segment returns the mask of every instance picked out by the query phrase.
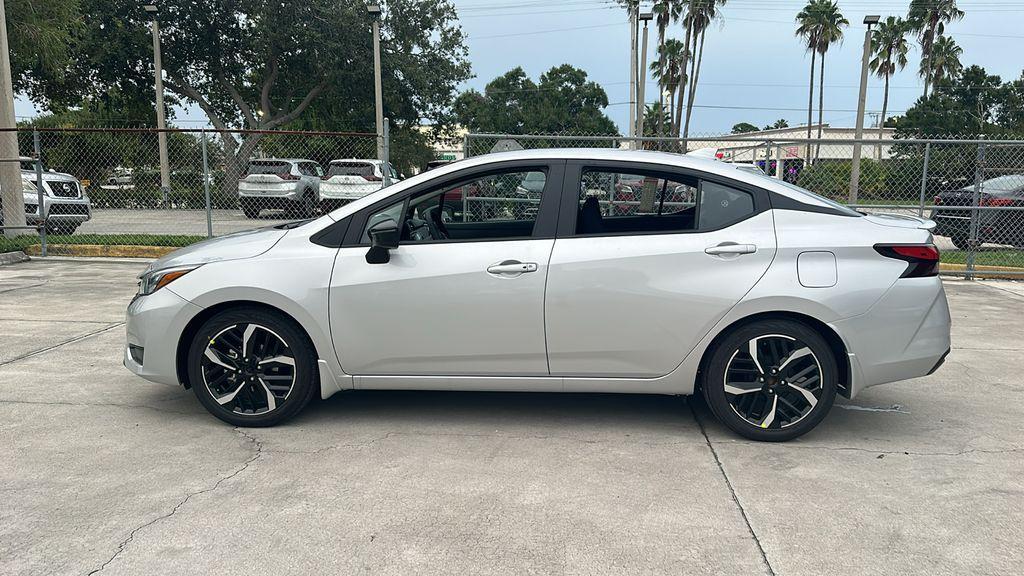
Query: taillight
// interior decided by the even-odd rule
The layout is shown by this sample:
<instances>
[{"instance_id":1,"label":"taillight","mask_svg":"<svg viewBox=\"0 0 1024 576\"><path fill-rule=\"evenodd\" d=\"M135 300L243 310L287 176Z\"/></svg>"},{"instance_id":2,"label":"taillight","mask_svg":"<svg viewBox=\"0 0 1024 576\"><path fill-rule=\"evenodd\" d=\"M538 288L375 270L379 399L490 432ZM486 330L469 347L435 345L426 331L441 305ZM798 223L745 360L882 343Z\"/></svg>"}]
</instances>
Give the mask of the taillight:
<instances>
[{"instance_id":1,"label":"taillight","mask_svg":"<svg viewBox=\"0 0 1024 576\"><path fill-rule=\"evenodd\" d=\"M875 250L883 256L907 262L908 266L900 278L909 278L937 276L939 271L940 252L934 244L879 244L874 246Z\"/></svg>"},{"instance_id":2,"label":"taillight","mask_svg":"<svg viewBox=\"0 0 1024 576\"><path fill-rule=\"evenodd\" d=\"M1003 198L986 195L980 201L980 206L991 207L1001 207L1012 206L1014 203L1013 199L1007 198Z\"/></svg>"},{"instance_id":3,"label":"taillight","mask_svg":"<svg viewBox=\"0 0 1024 576\"><path fill-rule=\"evenodd\" d=\"M936 205L940 205L943 203L942 200L941 196L935 196L933 199L933 203Z\"/></svg>"},{"instance_id":4,"label":"taillight","mask_svg":"<svg viewBox=\"0 0 1024 576\"><path fill-rule=\"evenodd\" d=\"M382 181L382 178L377 176L373 174L365 174L367 175L363 175L363 177L366 181L375 182Z\"/></svg>"}]
</instances>

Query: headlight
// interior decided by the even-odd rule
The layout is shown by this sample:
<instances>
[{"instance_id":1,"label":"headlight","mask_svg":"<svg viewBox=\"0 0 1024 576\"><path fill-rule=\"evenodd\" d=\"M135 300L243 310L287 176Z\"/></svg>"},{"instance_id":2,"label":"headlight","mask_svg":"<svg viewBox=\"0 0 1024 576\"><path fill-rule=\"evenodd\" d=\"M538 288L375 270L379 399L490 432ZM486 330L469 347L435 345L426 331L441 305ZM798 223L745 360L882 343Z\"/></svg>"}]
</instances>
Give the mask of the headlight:
<instances>
[{"instance_id":1,"label":"headlight","mask_svg":"<svg viewBox=\"0 0 1024 576\"><path fill-rule=\"evenodd\" d=\"M139 295L148 295L163 287L200 266L192 266L169 268L147 272L139 276Z\"/></svg>"}]
</instances>

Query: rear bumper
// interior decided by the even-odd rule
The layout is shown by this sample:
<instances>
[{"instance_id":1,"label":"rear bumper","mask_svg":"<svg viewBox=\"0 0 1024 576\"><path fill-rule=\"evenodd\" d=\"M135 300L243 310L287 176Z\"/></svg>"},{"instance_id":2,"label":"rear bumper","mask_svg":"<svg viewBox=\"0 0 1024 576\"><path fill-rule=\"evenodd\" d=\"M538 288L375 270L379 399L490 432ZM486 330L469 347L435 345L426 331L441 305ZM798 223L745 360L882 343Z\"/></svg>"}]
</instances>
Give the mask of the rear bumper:
<instances>
[{"instance_id":1,"label":"rear bumper","mask_svg":"<svg viewBox=\"0 0 1024 576\"><path fill-rule=\"evenodd\" d=\"M356 200L381 189L382 185L369 184L365 185L346 185L323 182L320 186L320 196L322 200Z\"/></svg>"},{"instance_id":2,"label":"rear bumper","mask_svg":"<svg viewBox=\"0 0 1024 576\"><path fill-rule=\"evenodd\" d=\"M850 397L854 396L866 388L880 384L925 376L936 370L950 350L950 314L941 280L937 277L899 279L871 310L864 314L830 324L845 342L849 355L851 375Z\"/></svg>"},{"instance_id":3,"label":"rear bumper","mask_svg":"<svg viewBox=\"0 0 1024 576\"><path fill-rule=\"evenodd\" d=\"M240 198L251 199L280 199L297 200L300 196L300 191L303 189L298 184L290 183L285 185L275 184L258 184L239 182L238 191Z\"/></svg>"}]
</instances>

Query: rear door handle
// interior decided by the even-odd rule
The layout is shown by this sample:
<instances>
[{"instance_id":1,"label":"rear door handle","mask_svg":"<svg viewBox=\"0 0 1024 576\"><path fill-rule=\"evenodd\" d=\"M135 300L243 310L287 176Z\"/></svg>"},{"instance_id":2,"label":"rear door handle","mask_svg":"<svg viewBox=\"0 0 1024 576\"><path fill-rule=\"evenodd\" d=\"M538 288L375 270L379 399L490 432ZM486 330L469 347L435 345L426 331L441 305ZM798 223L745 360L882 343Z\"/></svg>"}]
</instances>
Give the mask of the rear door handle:
<instances>
[{"instance_id":1,"label":"rear door handle","mask_svg":"<svg viewBox=\"0 0 1024 576\"><path fill-rule=\"evenodd\" d=\"M716 246L706 248L705 253L712 255L734 255L751 254L756 252L756 246L751 244L723 243Z\"/></svg>"},{"instance_id":2,"label":"rear door handle","mask_svg":"<svg viewBox=\"0 0 1024 576\"><path fill-rule=\"evenodd\" d=\"M506 276L534 272L538 270L538 266L536 263L528 262L525 263L514 260L507 260L500 263L492 265L487 268L488 273L496 275L504 275Z\"/></svg>"}]
</instances>

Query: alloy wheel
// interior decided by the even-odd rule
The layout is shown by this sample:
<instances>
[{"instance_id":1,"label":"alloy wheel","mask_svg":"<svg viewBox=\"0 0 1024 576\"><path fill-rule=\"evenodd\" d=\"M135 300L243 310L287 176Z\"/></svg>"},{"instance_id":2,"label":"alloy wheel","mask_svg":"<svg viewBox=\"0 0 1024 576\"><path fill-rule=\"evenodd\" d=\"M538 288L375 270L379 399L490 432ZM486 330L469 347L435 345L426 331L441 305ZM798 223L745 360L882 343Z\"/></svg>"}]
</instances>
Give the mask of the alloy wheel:
<instances>
[{"instance_id":1,"label":"alloy wheel","mask_svg":"<svg viewBox=\"0 0 1024 576\"><path fill-rule=\"evenodd\" d=\"M258 415L272 412L288 398L296 382L296 366L295 357L288 344L278 334L266 327L255 323L239 323L223 329L210 339L201 358L201 371L205 385L216 402L228 410L241 415Z\"/></svg>"},{"instance_id":2,"label":"alloy wheel","mask_svg":"<svg viewBox=\"0 0 1024 576\"><path fill-rule=\"evenodd\" d=\"M791 426L807 417L818 403L823 393L821 364L811 349L803 342L793 337L780 334L770 334L752 338L734 352L727 363L723 382L727 401L736 414L750 424L765 429L779 429Z\"/></svg>"}]
</instances>

